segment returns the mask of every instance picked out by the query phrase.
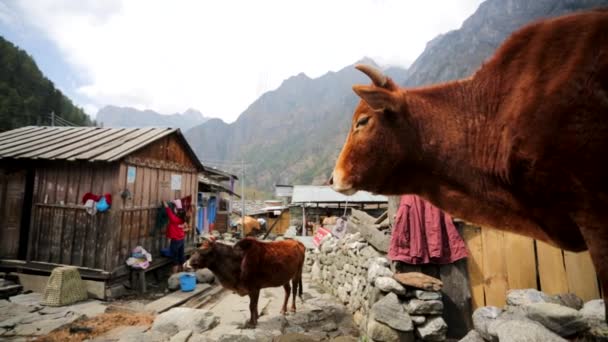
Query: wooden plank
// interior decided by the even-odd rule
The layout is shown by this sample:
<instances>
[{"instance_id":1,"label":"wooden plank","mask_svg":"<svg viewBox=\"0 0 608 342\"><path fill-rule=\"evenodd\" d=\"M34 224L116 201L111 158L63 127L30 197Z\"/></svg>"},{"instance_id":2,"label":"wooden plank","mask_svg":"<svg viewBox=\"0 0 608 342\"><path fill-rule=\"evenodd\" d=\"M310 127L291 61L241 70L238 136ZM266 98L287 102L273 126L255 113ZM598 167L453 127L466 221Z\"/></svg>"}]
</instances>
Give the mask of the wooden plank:
<instances>
[{"instance_id":1,"label":"wooden plank","mask_svg":"<svg viewBox=\"0 0 608 342\"><path fill-rule=\"evenodd\" d=\"M144 311L149 312L161 313L179 305L185 302L194 297L199 295L208 290L211 289L212 286L208 284L197 284L195 290L188 292L176 291L169 294L144 306Z\"/></svg>"},{"instance_id":2,"label":"wooden plank","mask_svg":"<svg viewBox=\"0 0 608 342\"><path fill-rule=\"evenodd\" d=\"M61 166L56 166L57 175L57 179L56 194L55 203L60 204L66 204L67 188L67 184L69 181L69 176L68 178L69 172L67 166L62 164Z\"/></svg>"},{"instance_id":3,"label":"wooden plank","mask_svg":"<svg viewBox=\"0 0 608 342\"><path fill-rule=\"evenodd\" d=\"M538 268L540 283L540 290L548 294L558 294L568 292L568 282L564 262L563 251L546 243L536 240L537 252Z\"/></svg>"},{"instance_id":4,"label":"wooden plank","mask_svg":"<svg viewBox=\"0 0 608 342\"><path fill-rule=\"evenodd\" d=\"M36 256L35 260L40 261L49 261L50 253L50 234L51 216L50 214L51 208L37 207L34 209L39 212L39 218L37 224L37 229L39 232L39 239L38 243Z\"/></svg>"},{"instance_id":5,"label":"wooden plank","mask_svg":"<svg viewBox=\"0 0 608 342\"><path fill-rule=\"evenodd\" d=\"M72 260L72 252L74 241L74 231L76 215L77 209L65 209L65 214L63 231L62 240L61 257L60 262L63 264L71 264Z\"/></svg>"},{"instance_id":6,"label":"wooden plank","mask_svg":"<svg viewBox=\"0 0 608 342\"><path fill-rule=\"evenodd\" d=\"M86 239L88 226L88 222L90 219L90 215L83 210L76 210L75 214L74 237L72 251L72 265L77 266L84 266L84 254L86 243Z\"/></svg>"},{"instance_id":7,"label":"wooden plank","mask_svg":"<svg viewBox=\"0 0 608 342\"><path fill-rule=\"evenodd\" d=\"M84 243L84 266L87 267L94 268L95 264L96 252L95 254L96 243L98 236L98 225L97 220L99 216L96 215L92 216L87 214L86 221L86 235Z\"/></svg>"},{"instance_id":8,"label":"wooden plank","mask_svg":"<svg viewBox=\"0 0 608 342\"><path fill-rule=\"evenodd\" d=\"M509 255L506 259L506 264L508 280L508 287L511 289L516 289L537 288L537 281L536 260L534 248L534 240L530 238L509 232L504 232L505 242L504 247Z\"/></svg>"},{"instance_id":9,"label":"wooden plank","mask_svg":"<svg viewBox=\"0 0 608 342\"><path fill-rule=\"evenodd\" d=\"M69 176L68 180L67 189L66 204L81 204L81 198L78 198L80 180L82 172L81 173L82 167L78 164L69 168Z\"/></svg>"},{"instance_id":10,"label":"wooden plank","mask_svg":"<svg viewBox=\"0 0 608 342\"><path fill-rule=\"evenodd\" d=\"M564 251L564 257L569 291L577 295L586 302L592 299L596 299L600 298L600 294L597 275L588 251L579 253Z\"/></svg>"},{"instance_id":11,"label":"wooden plank","mask_svg":"<svg viewBox=\"0 0 608 342\"><path fill-rule=\"evenodd\" d=\"M480 228L475 226L465 225L463 229L463 238L466 243L469 252L469 256L467 259L467 268L469 276L469 280L471 289L472 302L473 310L486 305L485 301L484 288L483 265L483 246L481 232Z\"/></svg>"},{"instance_id":12,"label":"wooden plank","mask_svg":"<svg viewBox=\"0 0 608 342\"><path fill-rule=\"evenodd\" d=\"M484 290L486 305L502 307L506 304L506 293L508 289L507 272L505 260L506 260L504 245L504 235L502 231L486 227L482 227L481 232L483 248L483 262Z\"/></svg>"}]
</instances>

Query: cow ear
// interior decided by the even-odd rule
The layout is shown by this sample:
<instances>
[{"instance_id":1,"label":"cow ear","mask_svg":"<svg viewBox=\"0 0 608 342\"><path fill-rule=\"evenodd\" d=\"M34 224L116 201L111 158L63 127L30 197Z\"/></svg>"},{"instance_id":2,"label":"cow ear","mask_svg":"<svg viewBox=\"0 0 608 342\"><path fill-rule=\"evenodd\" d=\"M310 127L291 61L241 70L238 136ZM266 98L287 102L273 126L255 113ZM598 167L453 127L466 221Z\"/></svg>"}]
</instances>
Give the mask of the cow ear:
<instances>
[{"instance_id":1,"label":"cow ear","mask_svg":"<svg viewBox=\"0 0 608 342\"><path fill-rule=\"evenodd\" d=\"M380 111L389 110L395 112L397 112L399 108L399 104L396 92L388 89L371 85L353 85L353 91L375 111Z\"/></svg>"}]
</instances>

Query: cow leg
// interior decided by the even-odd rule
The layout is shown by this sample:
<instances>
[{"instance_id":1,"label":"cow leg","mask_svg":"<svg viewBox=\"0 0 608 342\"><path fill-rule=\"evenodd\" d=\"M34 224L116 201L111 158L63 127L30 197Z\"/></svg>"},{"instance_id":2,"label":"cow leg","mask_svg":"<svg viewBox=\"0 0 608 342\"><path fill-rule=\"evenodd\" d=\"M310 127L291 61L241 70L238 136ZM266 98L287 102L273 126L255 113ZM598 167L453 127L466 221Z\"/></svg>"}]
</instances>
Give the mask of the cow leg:
<instances>
[{"instance_id":1,"label":"cow leg","mask_svg":"<svg viewBox=\"0 0 608 342\"><path fill-rule=\"evenodd\" d=\"M287 305L291 289L291 287L288 280L288 282L285 285L284 283L285 297L284 302L281 310L281 314L286 314L287 310Z\"/></svg>"},{"instance_id":2,"label":"cow leg","mask_svg":"<svg viewBox=\"0 0 608 342\"><path fill-rule=\"evenodd\" d=\"M577 217L581 232L584 237L597 273L601 282L605 305L608 298L608 228L605 227L608 221L608 215L599 215L595 216L584 213ZM608 324L608 305L605 306L605 319Z\"/></svg>"},{"instance_id":3,"label":"cow leg","mask_svg":"<svg viewBox=\"0 0 608 342\"><path fill-rule=\"evenodd\" d=\"M298 287L299 282L297 278L294 278L292 281L292 304L291 311L295 313L296 311L296 302Z\"/></svg>"},{"instance_id":4,"label":"cow leg","mask_svg":"<svg viewBox=\"0 0 608 342\"><path fill-rule=\"evenodd\" d=\"M250 312L250 318L249 322L247 322L246 326L254 328L257 324L258 314L258 302L260 289L251 289L249 293L250 301L250 306L249 304Z\"/></svg>"}]
</instances>

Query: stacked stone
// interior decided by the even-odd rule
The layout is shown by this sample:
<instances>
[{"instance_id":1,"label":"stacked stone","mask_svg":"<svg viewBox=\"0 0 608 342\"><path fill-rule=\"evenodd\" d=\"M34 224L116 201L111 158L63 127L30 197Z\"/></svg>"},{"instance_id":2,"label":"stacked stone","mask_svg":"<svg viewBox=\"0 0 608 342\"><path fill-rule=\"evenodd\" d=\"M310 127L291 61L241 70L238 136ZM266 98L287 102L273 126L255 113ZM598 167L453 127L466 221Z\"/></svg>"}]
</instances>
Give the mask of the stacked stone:
<instances>
[{"instance_id":1,"label":"stacked stone","mask_svg":"<svg viewBox=\"0 0 608 342\"><path fill-rule=\"evenodd\" d=\"M363 334L373 341L444 341L448 326L441 317L443 306L440 291L426 291L403 285L393 277L393 273L389 267L389 261L362 238L359 233L345 235L341 240L329 235L323 238L319 247L309 254L311 269L311 278L347 306L348 310L354 315L354 320Z\"/></svg>"},{"instance_id":2,"label":"stacked stone","mask_svg":"<svg viewBox=\"0 0 608 342\"><path fill-rule=\"evenodd\" d=\"M582 300L573 294L551 296L534 289L526 289L522 290L510 290L507 296L507 305L503 308L490 306L478 308L473 315L474 329L461 341L517 341L521 340L532 341L564 341L569 340L592 341L608 340L608 327L605 321L604 301L600 299L590 301L584 304Z\"/></svg>"}]
</instances>

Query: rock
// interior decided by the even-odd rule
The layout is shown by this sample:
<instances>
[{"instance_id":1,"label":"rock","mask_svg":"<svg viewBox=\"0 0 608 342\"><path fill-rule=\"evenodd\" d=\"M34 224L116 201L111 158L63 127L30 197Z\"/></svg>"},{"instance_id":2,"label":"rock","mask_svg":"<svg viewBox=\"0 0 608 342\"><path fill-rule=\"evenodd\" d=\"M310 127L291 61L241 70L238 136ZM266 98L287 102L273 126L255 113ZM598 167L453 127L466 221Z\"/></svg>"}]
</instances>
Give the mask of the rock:
<instances>
[{"instance_id":1,"label":"rock","mask_svg":"<svg viewBox=\"0 0 608 342\"><path fill-rule=\"evenodd\" d=\"M172 309L157 316L152 326L152 330L160 332L169 335L173 335L182 330L190 330L194 333L201 333L211 329L219 324L219 318L209 311L205 310L178 307Z\"/></svg>"},{"instance_id":2,"label":"rock","mask_svg":"<svg viewBox=\"0 0 608 342\"><path fill-rule=\"evenodd\" d=\"M439 279L417 272L410 272L408 273L398 273L393 275L393 278L403 285L410 286L420 289L430 291L440 291L443 285L443 284Z\"/></svg>"},{"instance_id":3,"label":"rock","mask_svg":"<svg viewBox=\"0 0 608 342\"><path fill-rule=\"evenodd\" d=\"M374 263L368 268L367 279L369 284L374 284L374 280L378 277L392 277L393 273L389 268L381 266L375 263Z\"/></svg>"},{"instance_id":4,"label":"rock","mask_svg":"<svg viewBox=\"0 0 608 342\"><path fill-rule=\"evenodd\" d=\"M413 292L413 297L423 300L439 300L443 297L442 296L441 292L430 291L418 290L418 289Z\"/></svg>"},{"instance_id":5,"label":"rock","mask_svg":"<svg viewBox=\"0 0 608 342\"><path fill-rule=\"evenodd\" d=\"M488 330L491 323L496 320L499 315L504 311L498 307L490 306L485 307L481 307L475 310L472 317L474 328L485 340L489 341L493 339Z\"/></svg>"},{"instance_id":6,"label":"rock","mask_svg":"<svg viewBox=\"0 0 608 342\"><path fill-rule=\"evenodd\" d=\"M15 335L19 336L40 335L45 335L58 328L62 327L75 321L81 319L85 317L84 315L71 312L68 312L64 317L53 319L43 319L36 321L32 323L16 325L13 331Z\"/></svg>"},{"instance_id":7,"label":"rock","mask_svg":"<svg viewBox=\"0 0 608 342\"><path fill-rule=\"evenodd\" d=\"M507 296L506 301L508 305L519 306L535 303L551 303L560 304L559 300L542 292L535 289L515 289L507 291Z\"/></svg>"},{"instance_id":8,"label":"rock","mask_svg":"<svg viewBox=\"0 0 608 342\"><path fill-rule=\"evenodd\" d=\"M148 327L143 325L137 326L120 326L113 329L92 340L95 341L123 341L136 340L137 337L143 342L143 336Z\"/></svg>"},{"instance_id":9,"label":"rock","mask_svg":"<svg viewBox=\"0 0 608 342\"><path fill-rule=\"evenodd\" d=\"M340 336L332 339L331 342L358 342L358 340L356 337L352 336Z\"/></svg>"},{"instance_id":10,"label":"rock","mask_svg":"<svg viewBox=\"0 0 608 342\"><path fill-rule=\"evenodd\" d=\"M560 294L556 296L562 306L563 305L572 308L576 310L580 310L583 306L584 304L583 300L573 293L567 293L563 294Z\"/></svg>"},{"instance_id":11,"label":"rock","mask_svg":"<svg viewBox=\"0 0 608 342\"><path fill-rule=\"evenodd\" d=\"M570 336L588 329L588 327L583 318L582 314L577 310L564 306L552 303L533 303L525 306L528 318L537 322L561 336Z\"/></svg>"},{"instance_id":12,"label":"rock","mask_svg":"<svg viewBox=\"0 0 608 342\"><path fill-rule=\"evenodd\" d=\"M467 335L465 335L461 340L460 338L459 342L485 342L485 341L482 337L477 331L473 329L474 330L469 331Z\"/></svg>"},{"instance_id":13,"label":"rock","mask_svg":"<svg viewBox=\"0 0 608 342\"><path fill-rule=\"evenodd\" d=\"M172 290L176 290L180 289L180 285L179 278L180 276L186 273L187 272L179 272L174 274L173 274L169 277L168 282L168 289Z\"/></svg>"},{"instance_id":14,"label":"rock","mask_svg":"<svg viewBox=\"0 0 608 342\"><path fill-rule=\"evenodd\" d=\"M204 268L206 269L200 269L195 272L196 277L198 283L212 283L215 279L215 277L211 270Z\"/></svg>"},{"instance_id":15,"label":"rock","mask_svg":"<svg viewBox=\"0 0 608 342\"><path fill-rule=\"evenodd\" d=\"M378 257L374 259L374 262L380 266L389 268L388 267L390 266L390 263L387 258L383 257Z\"/></svg>"},{"instance_id":16,"label":"rock","mask_svg":"<svg viewBox=\"0 0 608 342\"><path fill-rule=\"evenodd\" d=\"M367 336L375 341L390 342L403 341L414 342L414 336L413 332L399 332L393 329L386 325L376 321L370 318L367 325Z\"/></svg>"},{"instance_id":17,"label":"rock","mask_svg":"<svg viewBox=\"0 0 608 342\"><path fill-rule=\"evenodd\" d=\"M372 307L374 303L375 303L379 300L384 296L384 293L379 289L375 287L370 287L370 292L368 300L368 307Z\"/></svg>"},{"instance_id":18,"label":"rock","mask_svg":"<svg viewBox=\"0 0 608 342\"><path fill-rule=\"evenodd\" d=\"M416 334L424 341L441 341L445 340L447 331L447 325L441 316L436 316L428 319L425 323L421 325L416 328Z\"/></svg>"},{"instance_id":19,"label":"rock","mask_svg":"<svg viewBox=\"0 0 608 342\"><path fill-rule=\"evenodd\" d=\"M413 330L413 324L409 315L405 310L404 306L398 298L396 294L390 293L374 304L371 309L372 317L377 321L385 324L394 329L405 332Z\"/></svg>"},{"instance_id":20,"label":"rock","mask_svg":"<svg viewBox=\"0 0 608 342\"><path fill-rule=\"evenodd\" d=\"M508 320L501 323L496 330L499 342L534 342L538 341L549 342L566 342L566 340L539 324L528 320Z\"/></svg>"},{"instance_id":21,"label":"rock","mask_svg":"<svg viewBox=\"0 0 608 342\"><path fill-rule=\"evenodd\" d=\"M606 318L605 313L605 304L604 300L600 299L594 299L596 300L591 300L584 304L583 308L580 311L584 318L588 320L594 320L605 321Z\"/></svg>"},{"instance_id":22,"label":"rock","mask_svg":"<svg viewBox=\"0 0 608 342\"><path fill-rule=\"evenodd\" d=\"M187 342L190 337L191 337L192 333L192 331L190 330L183 330L174 335L173 335L169 341L170 342Z\"/></svg>"},{"instance_id":23,"label":"rock","mask_svg":"<svg viewBox=\"0 0 608 342\"><path fill-rule=\"evenodd\" d=\"M435 300L425 301L417 299L412 299L407 303L406 308L409 314L416 315L426 315L441 314L443 309L443 302L439 300Z\"/></svg>"},{"instance_id":24,"label":"rock","mask_svg":"<svg viewBox=\"0 0 608 342\"><path fill-rule=\"evenodd\" d=\"M11 303L29 306L33 305L34 306L39 306L43 298L42 294L33 292L32 293L26 294L22 294L10 297L9 300Z\"/></svg>"},{"instance_id":25,"label":"rock","mask_svg":"<svg viewBox=\"0 0 608 342\"><path fill-rule=\"evenodd\" d=\"M277 342L317 342L318 340L309 336L305 335L301 333L287 333L289 334L285 334L278 337L273 341Z\"/></svg>"},{"instance_id":26,"label":"rock","mask_svg":"<svg viewBox=\"0 0 608 342\"><path fill-rule=\"evenodd\" d=\"M368 259L379 256L379 253L372 247L368 245L359 251L359 256L360 254L363 258Z\"/></svg>"},{"instance_id":27,"label":"rock","mask_svg":"<svg viewBox=\"0 0 608 342\"><path fill-rule=\"evenodd\" d=\"M389 277L377 277L374 282L375 286L381 290L385 292L392 292L401 295L405 295L406 293L406 289L394 279Z\"/></svg>"},{"instance_id":28,"label":"rock","mask_svg":"<svg viewBox=\"0 0 608 342\"><path fill-rule=\"evenodd\" d=\"M316 281L320 280L321 278L321 270L319 261L315 261L312 266L311 273L311 278Z\"/></svg>"},{"instance_id":29,"label":"rock","mask_svg":"<svg viewBox=\"0 0 608 342\"><path fill-rule=\"evenodd\" d=\"M410 315L411 319L415 326L416 325L420 325L426 322L426 316L424 316Z\"/></svg>"}]
</instances>

